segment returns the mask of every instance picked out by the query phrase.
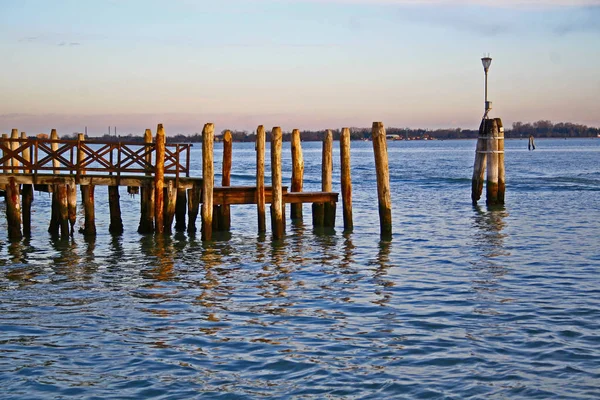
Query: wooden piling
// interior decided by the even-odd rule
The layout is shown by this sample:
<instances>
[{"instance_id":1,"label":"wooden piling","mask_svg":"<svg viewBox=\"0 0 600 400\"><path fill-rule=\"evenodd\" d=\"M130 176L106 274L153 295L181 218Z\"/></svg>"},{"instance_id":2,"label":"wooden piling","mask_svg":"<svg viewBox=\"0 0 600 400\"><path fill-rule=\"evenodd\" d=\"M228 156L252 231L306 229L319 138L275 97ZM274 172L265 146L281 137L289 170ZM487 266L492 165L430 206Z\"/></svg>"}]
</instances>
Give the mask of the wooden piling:
<instances>
[{"instance_id":1,"label":"wooden piling","mask_svg":"<svg viewBox=\"0 0 600 400\"><path fill-rule=\"evenodd\" d=\"M343 212L344 232L351 232L353 228L352 199L351 165L350 148L350 128L343 128L340 137L340 153L341 175L341 187L343 207Z\"/></svg>"},{"instance_id":2,"label":"wooden piling","mask_svg":"<svg viewBox=\"0 0 600 400\"><path fill-rule=\"evenodd\" d=\"M177 188L177 192L175 216L175 231L180 232L184 232L186 229L186 223L187 201L187 190L183 188Z\"/></svg>"},{"instance_id":3,"label":"wooden piling","mask_svg":"<svg viewBox=\"0 0 600 400\"><path fill-rule=\"evenodd\" d=\"M95 201L94 197L95 187L91 183L90 185L81 185L80 188L81 195L84 211L84 225L80 232L86 236L96 236L95 215ZM78 152L78 165L83 165L85 158L85 153L81 148ZM79 132L78 137L79 142L85 142L85 135ZM85 169L81 169L79 174L84 175L86 174Z\"/></svg>"},{"instance_id":4,"label":"wooden piling","mask_svg":"<svg viewBox=\"0 0 600 400\"><path fill-rule=\"evenodd\" d=\"M280 127L273 127L271 134L271 165L272 187L271 220L273 239L279 239L283 237L284 232L283 209L282 181L281 164L282 132Z\"/></svg>"},{"instance_id":5,"label":"wooden piling","mask_svg":"<svg viewBox=\"0 0 600 400\"><path fill-rule=\"evenodd\" d=\"M222 182L221 184L224 188L231 185L232 152L232 136L230 131L226 130L223 136L223 149L222 172ZM230 231L231 222L230 217L230 205L226 204L221 204L218 208L218 213L217 215L219 230L226 231Z\"/></svg>"},{"instance_id":6,"label":"wooden piling","mask_svg":"<svg viewBox=\"0 0 600 400\"><path fill-rule=\"evenodd\" d=\"M188 224L187 231L189 235L193 235L197 230L196 224L197 216L199 212L199 207L201 199L201 195L202 187L198 185L194 185L192 188L188 190Z\"/></svg>"},{"instance_id":7,"label":"wooden piling","mask_svg":"<svg viewBox=\"0 0 600 400\"><path fill-rule=\"evenodd\" d=\"M60 237L63 239L67 239L70 235L69 218L67 185L65 184L60 184L57 191L58 215L58 221L60 233Z\"/></svg>"},{"instance_id":8,"label":"wooden piling","mask_svg":"<svg viewBox=\"0 0 600 400\"><path fill-rule=\"evenodd\" d=\"M140 222L138 228L138 233L145 234L154 232L154 204L155 192L153 184L149 181L146 181L142 186L140 200L141 204L140 217ZM146 176L151 176L152 155L150 153L152 141L152 133L150 129L146 129L144 135L145 151L148 153L145 155L146 169Z\"/></svg>"},{"instance_id":9,"label":"wooden piling","mask_svg":"<svg viewBox=\"0 0 600 400\"><path fill-rule=\"evenodd\" d=\"M486 133L487 141L487 162L486 167L487 171L486 186L486 204L491 205L498 205L498 141L499 131L496 119L489 119L487 125L487 129Z\"/></svg>"},{"instance_id":10,"label":"wooden piling","mask_svg":"<svg viewBox=\"0 0 600 400\"><path fill-rule=\"evenodd\" d=\"M165 194L166 202L165 200L164 219L164 233L171 233L172 224L173 222L176 210L177 193L177 189L173 180L169 180L165 186Z\"/></svg>"},{"instance_id":11,"label":"wooden piling","mask_svg":"<svg viewBox=\"0 0 600 400\"><path fill-rule=\"evenodd\" d=\"M202 211L201 209L202 225L201 237L203 241L208 241L212 240L213 201L214 175L214 123L208 123L204 125L202 136L202 148L203 170Z\"/></svg>"},{"instance_id":12,"label":"wooden piling","mask_svg":"<svg viewBox=\"0 0 600 400\"><path fill-rule=\"evenodd\" d=\"M505 204L505 166L504 143L504 128L502 122L500 118L496 118L498 129L498 204Z\"/></svg>"},{"instance_id":13,"label":"wooden piling","mask_svg":"<svg viewBox=\"0 0 600 400\"><path fill-rule=\"evenodd\" d=\"M19 186L14 177L11 177L5 189L6 207L8 237L11 239L18 240L22 238L21 225L21 216L20 199Z\"/></svg>"},{"instance_id":14,"label":"wooden piling","mask_svg":"<svg viewBox=\"0 0 600 400\"><path fill-rule=\"evenodd\" d=\"M530 135L528 141L528 151L535 150L534 136L532 135Z\"/></svg>"},{"instance_id":15,"label":"wooden piling","mask_svg":"<svg viewBox=\"0 0 600 400\"><path fill-rule=\"evenodd\" d=\"M51 217L49 226L48 231L52 236L58 236L60 229L62 225L62 221L60 221L61 215L60 211L61 207L61 202L59 196L59 190L61 185L56 184L51 186L52 194ZM53 158L53 168L54 166L53 174L58 174L59 161L55 158ZM51 132L50 139L53 141L58 139L58 135L56 129L52 129ZM51 148L52 152L56 152L58 149L58 143L51 142ZM67 214L68 217L68 211Z\"/></svg>"},{"instance_id":16,"label":"wooden piling","mask_svg":"<svg viewBox=\"0 0 600 400\"><path fill-rule=\"evenodd\" d=\"M374 152L375 164L377 178L378 198L378 202L380 222L380 233L382 237L391 239L392 231L391 195L390 190L389 167L386 138L386 132L382 122L373 122L372 129L372 136Z\"/></svg>"},{"instance_id":17,"label":"wooden piling","mask_svg":"<svg viewBox=\"0 0 600 400\"><path fill-rule=\"evenodd\" d=\"M266 232L265 199L264 174L265 174L265 158L266 136L265 130L263 124L257 127L256 140L256 189L257 187L256 196L258 223L258 230L260 234Z\"/></svg>"},{"instance_id":18,"label":"wooden piling","mask_svg":"<svg viewBox=\"0 0 600 400\"><path fill-rule=\"evenodd\" d=\"M332 192L333 155L333 135L332 131L328 129L326 132L325 138L323 143L322 164L322 192ZM329 227L335 227L336 202L329 202L324 204L324 226Z\"/></svg>"},{"instance_id":19,"label":"wooden piling","mask_svg":"<svg viewBox=\"0 0 600 400\"><path fill-rule=\"evenodd\" d=\"M299 129L294 129L292 133L291 142L292 169L291 188L291 192L301 192L303 188L304 164L300 133ZM293 220L303 220L303 207L302 203L295 203L290 205L290 218Z\"/></svg>"},{"instance_id":20,"label":"wooden piling","mask_svg":"<svg viewBox=\"0 0 600 400\"><path fill-rule=\"evenodd\" d=\"M18 240L22 238L21 223L22 223L21 216L21 209L20 186L16 181L14 177L11 177L5 188L6 210L8 235L9 239ZM11 133L11 139L19 139L19 133L17 129L13 129ZM18 147L18 142L12 142L9 146L14 152ZM11 166L18 166L19 162L13 158L10 163ZM13 168L12 173L18 172Z\"/></svg>"},{"instance_id":21,"label":"wooden piling","mask_svg":"<svg viewBox=\"0 0 600 400\"><path fill-rule=\"evenodd\" d=\"M22 198L22 211L23 233L24 237L31 237L31 208L33 201L34 196L33 185L29 184L23 184L22 187L21 200ZM24 159L29 163L31 162L31 152L29 147L24 149L22 154ZM25 132L21 132L21 139L27 139L27 135ZM28 169L24 169L25 174L32 172Z\"/></svg>"},{"instance_id":22,"label":"wooden piling","mask_svg":"<svg viewBox=\"0 0 600 400\"><path fill-rule=\"evenodd\" d=\"M154 210L155 224L155 233L164 233L164 178L165 156L166 139L163 124L158 124L155 143L156 147L155 174L154 184L155 188Z\"/></svg>"},{"instance_id":23,"label":"wooden piling","mask_svg":"<svg viewBox=\"0 0 600 400\"><path fill-rule=\"evenodd\" d=\"M67 185L67 191L68 213L68 217L70 228L70 235L73 236L75 228L76 221L77 215L77 200L76 183L74 182L71 184Z\"/></svg>"},{"instance_id":24,"label":"wooden piling","mask_svg":"<svg viewBox=\"0 0 600 400\"><path fill-rule=\"evenodd\" d=\"M481 197L483 190L487 151L487 138L486 133L487 131L488 119L483 119L480 124L478 140L477 140L475 157L472 180L472 194L471 192L472 203L475 205Z\"/></svg>"},{"instance_id":25,"label":"wooden piling","mask_svg":"<svg viewBox=\"0 0 600 400\"><path fill-rule=\"evenodd\" d=\"M109 203L110 215L110 219L109 232L113 234L123 234L123 225L122 221L120 205L120 201L119 186L108 186Z\"/></svg>"}]
</instances>

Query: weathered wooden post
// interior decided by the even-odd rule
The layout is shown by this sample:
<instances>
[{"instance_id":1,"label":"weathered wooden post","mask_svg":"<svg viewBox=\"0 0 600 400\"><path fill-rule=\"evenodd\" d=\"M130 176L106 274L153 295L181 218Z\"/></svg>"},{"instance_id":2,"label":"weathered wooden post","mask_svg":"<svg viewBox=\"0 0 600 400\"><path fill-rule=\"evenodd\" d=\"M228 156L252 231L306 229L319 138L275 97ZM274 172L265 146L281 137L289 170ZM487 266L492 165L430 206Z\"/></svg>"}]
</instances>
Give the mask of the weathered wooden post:
<instances>
[{"instance_id":1,"label":"weathered wooden post","mask_svg":"<svg viewBox=\"0 0 600 400\"><path fill-rule=\"evenodd\" d=\"M383 238L391 238L392 232L391 194L390 191L389 166L386 138L386 132L382 122L373 122L372 131L372 137L374 152L375 163L377 179L378 195L378 202L380 222L380 233Z\"/></svg>"},{"instance_id":2,"label":"weathered wooden post","mask_svg":"<svg viewBox=\"0 0 600 400\"><path fill-rule=\"evenodd\" d=\"M500 118L488 119L486 136L488 140L487 151L487 163L486 204L491 205L498 205L504 203L504 160L504 137L502 123ZM502 173L502 194L499 193L500 181L500 173ZM500 166L500 158L502 161L502 166ZM502 159L499 155L502 154ZM502 129L502 135L500 132Z\"/></svg>"},{"instance_id":3,"label":"weathered wooden post","mask_svg":"<svg viewBox=\"0 0 600 400\"><path fill-rule=\"evenodd\" d=\"M534 136L531 134L529 135L528 144L528 151L535 150Z\"/></svg>"},{"instance_id":4,"label":"weathered wooden post","mask_svg":"<svg viewBox=\"0 0 600 400\"><path fill-rule=\"evenodd\" d=\"M322 158L323 162L322 169L322 192L332 192L333 155L333 136L332 131L328 129L323 144L323 153ZM324 204L324 226L329 227L335 227L336 202L329 202Z\"/></svg>"},{"instance_id":5,"label":"weathered wooden post","mask_svg":"<svg viewBox=\"0 0 600 400\"><path fill-rule=\"evenodd\" d=\"M119 185L113 186L108 186L110 218L109 232L113 234L123 234L123 226L121 214L120 204L120 200Z\"/></svg>"},{"instance_id":6,"label":"weathered wooden post","mask_svg":"<svg viewBox=\"0 0 600 400\"><path fill-rule=\"evenodd\" d=\"M166 199L164 213L164 233L171 233L171 229L175 214L176 209L177 193L177 189L175 185L175 181L173 179L169 179L165 185L165 189Z\"/></svg>"},{"instance_id":7,"label":"weathered wooden post","mask_svg":"<svg viewBox=\"0 0 600 400\"><path fill-rule=\"evenodd\" d=\"M22 187L22 206L23 228L23 232L24 236L29 237L31 236L31 208L33 201L34 196L33 185L29 184L23 184ZM28 164L31 163L31 153L30 148L28 145L23 151L22 155L25 160ZM27 135L25 132L21 132L21 137L24 144L27 139ZM27 168L22 172L27 173L31 173L31 169Z\"/></svg>"},{"instance_id":8,"label":"weathered wooden post","mask_svg":"<svg viewBox=\"0 0 600 400\"><path fill-rule=\"evenodd\" d=\"M333 136L331 130L327 130L323 140L322 153L322 181L321 190L324 192L332 192L332 180L333 160L332 156L333 146ZM322 226L333 227L335 223L335 203L313 203L312 207L313 215L313 226Z\"/></svg>"},{"instance_id":9,"label":"weathered wooden post","mask_svg":"<svg viewBox=\"0 0 600 400\"><path fill-rule=\"evenodd\" d=\"M232 151L232 137L231 133L228 129L224 134L223 139L223 152L222 175L222 187L231 186ZM226 204L222 204L219 210L219 226L222 231L230 231L231 224L230 205Z\"/></svg>"},{"instance_id":10,"label":"weathered wooden post","mask_svg":"<svg viewBox=\"0 0 600 400\"><path fill-rule=\"evenodd\" d=\"M67 238L69 234L68 211L68 203L66 198L67 192L66 188L64 184L54 184L52 187L52 197L51 218L48 231L51 235L56 236L60 234L63 238ZM53 173L58 176L60 163L55 153L58 151L58 142L59 138L56 129L52 129L50 137L51 141L51 145L53 169ZM64 216L65 221L61 220ZM64 211L63 208L63 202L64 204Z\"/></svg>"},{"instance_id":11,"label":"weathered wooden post","mask_svg":"<svg viewBox=\"0 0 600 400\"><path fill-rule=\"evenodd\" d=\"M256 198L258 219L258 230L260 234L266 232L265 199L264 174L265 174L265 156L266 134L263 124L257 127L256 142L256 192L257 200Z\"/></svg>"},{"instance_id":12,"label":"weathered wooden post","mask_svg":"<svg viewBox=\"0 0 600 400\"><path fill-rule=\"evenodd\" d=\"M304 164L301 142L300 132L298 129L294 129L292 133L291 142L292 168L291 188L291 192L302 192L303 188ZM293 220L303 220L303 207L302 203L291 203L290 218Z\"/></svg>"},{"instance_id":13,"label":"weathered wooden post","mask_svg":"<svg viewBox=\"0 0 600 400\"><path fill-rule=\"evenodd\" d=\"M199 207L201 199L201 194L202 188L200 185L194 184L192 188L188 190L188 224L187 231L189 235L193 235L197 231L196 224L197 216L199 212Z\"/></svg>"},{"instance_id":14,"label":"weathered wooden post","mask_svg":"<svg viewBox=\"0 0 600 400\"><path fill-rule=\"evenodd\" d=\"M154 211L155 217L155 232L161 234L164 232L164 177L165 155L166 139L163 124L158 124L155 145L156 146L155 175L154 179L155 193Z\"/></svg>"},{"instance_id":15,"label":"weathered wooden post","mask_svg":"<svg viewBox=\"0 0 600 400\"><path fill-rule=\"evenodd\" d=\"M13 140L10 145L11 150L14 152L18 149L19 145L18 138L19 140L19 130L17 129L12 129L11 134L11 139ZM13 166L12 172L13 174L18 173L19 173L20 169L18 167L20 166L20 162L15 157L11 157L11 166Z\"/></svg>"},{"instance_id":16,"label":"weathered wooden post","mask_svg":"<svg viewBox=\"0 0 600 400\"><path fill-rule=\"evenodd\" d=\"M281 161L282 137L282 132L280 127L274 127L271 132L271 165L272 187L271 220L273 238L278 239L282 238L284 233L283 208L282 182Z\"/></svg>"},{"instance_id":17,"label":"weathered wooden post","mask_svg":"<svg viewBox=\"0 0 600 400\"><path fill-rule=\"evenodd\" d=\"M150 177L152 176L151 168L152 162L151 146L152 142L152 133L150 129L146 129L144 134L145 152L146 173L145 174L147 178L143 181L141 189L141 203L140 222L138 228L138 232L142 234L150 233L154 232L154 202L155 196L154 183Z\"/></svg>"},{"instance_id":18,"label":"weathered wooden post","mask_svg":"<svg viewBox=\"0 0 600 400\"><path fill-rule=\"evenodd\" d=\"M203 181L202 200L202 229L201 236L202 240L207 241L212 240L213 201L214 175L214 123L208 123L204 125L202 136Z\"/></svg>"},{"instance_id":19,"label":"weathered wooden post","mask_svg":"<svg viewBox=\"0 0 600 400\"><path fill-rule=\"evenodd\" d=\"M8 237L14 240L18 240L22 238L21 223L20 189L20 185L16 181L14 176L9 178L9 182L6 186L5 190L6 200L6 209L8 229ZM11 135L11 139L18 139L19 137L18 130L13 129ZM18 142L11 142L9 147L12 151L16 150L18 146ZM18 161L13 158L11 165L14 166L18 166ZM17 170L14 168L13 173Z\"/></svg>"},{"instance_id":20,"label":"weathered wooden post","mask_svg":"<svg viewBox=\"0 0 600 400\"><path fill-rule=\"evenodd\" d=\"M498 126L498 165L498 204L504 204L505 200L505 166L504 143L504 130L502 122L500 118L495 118Z\"/></svg>"},{"instance_id":21,"label":"weathered wooden post","mask_svg":"<svg viewBox=\"0 0 600 400\"><path fill-rule=\"evenodd\" d=\"M341 187L343 207L343 213L344 231L349 232L353 230L352 199L351 165L350 148L350 128L343 128L340 137L340 152L341 174Z\"/></svg>"},{"instance_id":22,"label":"weathered wooden post","mask_svg":"<svg viewBox=\"0 0 600 400\"><path fill-rule=\"evenodd\" d=\"M178 186L176 196L177 196L176 200L175 221L175 231L180 232L184 232L186 229L186 223L187 201L187 190L184 188L179 188Z\"/></svg>"},{"instance_id":23,"label":"weathered wooden post","mask_svg":"<svg viewBox=\"0 0 600 400\"><path fill-rule=\"evenodd\" d=\"M81 232L86 236L92 236L96 235L95 214L95 197L94 199L95 186L90 183L87 185L80 185L80 189L84 211L84 226ZM82 133L78 133L78 141L80 142L78 154L78 160L79 172L82 176L86 174L85 168L84 167L85 153L83 149L83 143L85 140L85 135Z\"/></svg>"},{"instance_id":24,"label":"weathered wooden post","mask_svg":"<svg viewBox=\"0 0 600 400\"><path fill-rule=\"evenodd\" d=\"M488 146L487 145L487 131L488 119L483 119L480 124L478 140L477 141L475 157L472 180L472 192L471 194L472 202L474 206L481 197L483 189Z\"/></svg>"}]
</instances>

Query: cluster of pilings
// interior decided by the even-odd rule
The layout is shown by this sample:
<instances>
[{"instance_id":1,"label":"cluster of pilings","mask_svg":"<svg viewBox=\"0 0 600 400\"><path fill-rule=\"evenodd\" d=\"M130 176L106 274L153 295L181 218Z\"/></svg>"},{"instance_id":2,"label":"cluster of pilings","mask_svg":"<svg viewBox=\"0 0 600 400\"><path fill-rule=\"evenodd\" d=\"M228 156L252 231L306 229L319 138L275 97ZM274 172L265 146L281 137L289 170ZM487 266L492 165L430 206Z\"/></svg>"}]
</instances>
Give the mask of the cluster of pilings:
<instances>
[{"instance_id":1,"label":"cluster of pilings","mask_svg":"<svg viewBox=\"0 0 600 400\"><path fill-rule=\"evenodd\" d=\"M477 204L482 194L485 174L487 168L486 189L486 205L500 205L504 204L505 196L505 177L504 154L504 129L500 118L494 118L492 119L484 118L481 123L479 130L472 180L472 192L471 196L473 204Z\"/></svg>"},{"instance_id":2,"label":"cluster of pilings","mask_svg":"<svg viewBox=\"0 0 600 400\"><path fill-rule=\"evenodd\" d=\"M321 192L303 192L304 162L299 129L293 129L291 138L292 172L290 193L282 185L281 153L282 149L282 131L279 126L271 129L271 230L274 239L283 237L285 229L285 204L290 203L290 220L302 220L303 216L302 203L312 203L312 222L315 227L331 228L335 227L337 193L332 192L333 152L333 135L331 130L327 130L323 140L322 159ZM230 226L229 207L225 200L218 206L213 205L214 194L212 184L214 180L213 158L214 124L205 124L203 131L203 152L202 229L202 240L211 240L213 230L228 230ZM392 231L391 208L391 198L389 184L389 170L385 129L381 122L374 122L372 132L377 180L381 237L390 238ZM353 231L351 166L350 155L350 128L343 128L340 137L341 189L342 196L344 232ZM265 156L266 133L264 126L259 125L256 132L256 199L259 233L266 233ZM223 137L223 151L222 188L230 185L231 153L231 133L226 131Z\"/></svg>"},{"instance_id":3,"label":"cluster of pilings","mask_svg":"<svg viewBox=\"0 0 600 400\"><path fill-rule=\"evenodd\" d=\"M52 195L52 203L49 233L65 238L73 235L76 219L77 195L75 186L80 185L82 203L84 210L84 225L79 231L85 235L96 235L94 191L97 185L108 186L110 217L109 232L120 235L124 230L119 201L119 186L127 186L131 193L141 192L141 203L139 233L170 233L174 220L176 231L196 232L196 220L200 210L202 240L212 240L212 231L230 231L230 204L257 204L259 234L266 232L265 210L267 201L271 203L271 229L274 240L283 237L285 229L285 203L291 204L290 216L292 220L302 219L302 203L312 203L312 222L315 227L334 228L338 193L332 192L333 148L333 134L329 129L324 137L322 156L322 183L320 192L303 192L304 163L299 130L295 129L292 134L292 178L290 193L282 184L281 158L282 140L282 128L274 127L271 132L271 187L264 187L266 134L262 125L257 128L256 151L256 187L231 187L232 141L230 132L226 131L223 137L223 163L221 187L214 187L214 125L208 122L202 130L202 178L165 177L165 161L166 141L164 127L159 123L154 142L150 130L146 129L143 146L153 149L144 153L146 172L144 176L138 176L88 175L85 170L90 158L99 160L100 154L92 154L80 144L86 141L83 133L78 136L77 164L70 167L77 170L76 174L61 174L58 170L62 152L58 150L58 133L52 129L50 141L52 150L46 160L52 160L54 171L44 177L23 167L35 165L30 162L29 146L20 145L18 129L13 129L4 168L5 195L9 238L16 239L31 235L31 207L34 184L45 187ZM381 237L390 238L392 230L388 159L385 129L382 123L374 122L372 133L376 169ZM353 231L352 208L352 192L350 156L350 128L343 128L340 139L341 179L344 231ZM18 158L25 162L19 169L7 167L19 167ZM26 133L22 133L20 139L27 139ZM156 160L152 166L152 151Z\"/></svg>"}]
</instances>

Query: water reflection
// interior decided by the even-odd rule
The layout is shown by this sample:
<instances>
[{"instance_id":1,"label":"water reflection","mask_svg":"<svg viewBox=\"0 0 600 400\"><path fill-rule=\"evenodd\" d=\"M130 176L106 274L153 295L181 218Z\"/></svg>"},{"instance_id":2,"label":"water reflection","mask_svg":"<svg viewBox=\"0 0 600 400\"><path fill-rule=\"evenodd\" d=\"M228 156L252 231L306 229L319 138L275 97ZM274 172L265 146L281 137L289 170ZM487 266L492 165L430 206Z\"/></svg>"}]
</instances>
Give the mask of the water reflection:
<instances>
[{"instance_id":1,"label":"water reflection","mask_svg":"<svg viewBox=\"0 0 600 400\"><path fill-rule=\"evenodd\" d=\"M383 306L390 302L393 293L388 289L394 286L394 282L390 279L386 279L388 272L391 267L390 260L390 254L392 250L392 244L391 240L380 240L378 247L379 247L375 263L376 267L374 272L374 279L376 283L380 288L375 291L376 296L377 294L381 298L372 302L374 303Z\"/></svg>"},{"instance_id":2,"label":"water reflection","mask_svg":"<svg viewBox=\"0 0 600 400\"><path fill-rule=\"evenodd\" d=\"M478 206L474 206L473 225L473 245L476 252L475 257L472 263L475 274L472 280L472 287L477 296L478 305L474 312L481 314L497 314L496 305L500 302L510 301L498 293L498 280L507 274L508 270L503 262L502 257L510 256L510 252L505 249L504 245L506 221L508 214L504 207L489 207L484 210Z\"/></svg>"}]
</instances>

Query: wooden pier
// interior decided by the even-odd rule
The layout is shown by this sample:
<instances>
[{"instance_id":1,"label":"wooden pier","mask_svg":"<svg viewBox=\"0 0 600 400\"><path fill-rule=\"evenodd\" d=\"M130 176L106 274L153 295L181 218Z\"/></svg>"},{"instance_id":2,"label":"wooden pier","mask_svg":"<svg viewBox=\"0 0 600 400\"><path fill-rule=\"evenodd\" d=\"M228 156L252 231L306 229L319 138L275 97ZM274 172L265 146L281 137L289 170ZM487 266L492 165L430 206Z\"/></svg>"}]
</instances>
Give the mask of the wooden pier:
<instances>
[{"instance_id":1,"label":"wooden pier","mask_svg":"<svg viewBox=\"0 0 600 400\"><path fill-rule=\"evenodd\" d=\"M323 141L322 190L317 192L302 192L304 164L299 133L296 129L293 135L292 152L293 164L291 193L282 185L281 156L281 128L272 128L271 152L272 186L264 186L265 130L261 125L257 128L256 186L230 186L231 153L231 134L224 134L223 171L221 186L214 187L214 169L213 152L214 124L206 124L203 129L202 158L202 177L190 177L191 144L167 144L163 125L159 124L154 139L150 130L146 130L144 143L87 139L80 133L77 139L61 140L54 129L49 138L30 137L14 128L10 137L4 133L0 139L0 188L5 194L9 238L16 239L31 235L31 208L34 190L52 192L52 206L48 232L53 235L65 238L73 235L77 214L77 185L80 189L85 221L80 231L83 235L95 235L95 186L108 186L111 233L120 234L124 231L119 202L119 186L126 186L131 194L141 193L139 233L170 233L173 222L177 231L196 232L196 220L200 210L202 240L211 240L213 230L229 230L231 225L229 207L238 204L257 204L258 232L265 232L265 204L271 204L271 223L273 239L282 238L285 228L285 203L292 204L290 219L302 218L302 211L298 204L313 203L313 222L315 226L334 227L338 193L332 191L331 179L332 167L332 138L330 130ZM344 231L352 231L349 129L344 127L341 153L344 224ZM388 196L380 196L380 215L384 215L382 234L391 235L391 222L389 198L389 180L382 179L384 186L378 190ZM374 138L386 133L381 122L374 125ZM387 160L387 147L377 144ZM378 160L378 176L381 172Z\"/></svg>"}]
</instances>

